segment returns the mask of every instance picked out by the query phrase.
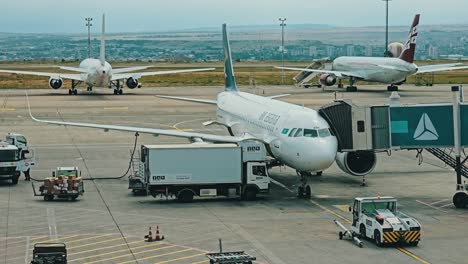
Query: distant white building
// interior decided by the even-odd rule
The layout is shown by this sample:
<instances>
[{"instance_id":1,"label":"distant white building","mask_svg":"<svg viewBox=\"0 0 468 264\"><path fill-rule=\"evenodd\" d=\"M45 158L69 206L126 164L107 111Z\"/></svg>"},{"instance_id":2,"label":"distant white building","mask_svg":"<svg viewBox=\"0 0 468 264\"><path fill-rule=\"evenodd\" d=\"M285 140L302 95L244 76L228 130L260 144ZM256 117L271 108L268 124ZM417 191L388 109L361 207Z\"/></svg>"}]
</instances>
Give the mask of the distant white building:
<instances>
[{"instance_id":1,"label":"distant white building","mask_svg":"<svg viewBox=\"0 0 468 264\"><path fill-rule=\"evenodd\" d=\"M435 59L439 58L439 54L438 47L437 47L430 45L428 49L428 57L434 59Z\"/></svg>"},{"instance_id":2,"label":"distant white building","mask_svg":"<svg viewBox=\"0 0 468 264\"><path fill-rule=\"evenodd\" d=\"M352 45L348 46L347 45L347 50L346 55L349 56L354 56L355 52L354 54L354 46Z\"/></svg>"},{"instance_id":3,"label":"distant white building","mask_svg":"<svg viewBox=\"0 0 468 264\"><path fill-rule=\"evenodd\" d=\"M309 56L312 57L316 57L318 54L317 47L315 46L310 46L309 49Z\"/></svg>"},{"instance_id":4,"label":"distant white building","mask_svg":"<svg viewBox=\"0 0 468 264\"><path fill-rule=\"evenodd\" d=\"M332 58L334 58L336 54L336 48L333 46L327 46L326 49L327 53L327 57Z\"/></svg>"},{"instance_id":5,"label":"distant white building","mask_svg":"<svg viewBox=\"0 0 468 264\"><path fill-rule=\"evenodd\" d=\"M370 46L366 46L365 51L365 56L368 57L372 57L373 55L373 50L372 46L368 45Z\"/></svg>"}]
</instances>

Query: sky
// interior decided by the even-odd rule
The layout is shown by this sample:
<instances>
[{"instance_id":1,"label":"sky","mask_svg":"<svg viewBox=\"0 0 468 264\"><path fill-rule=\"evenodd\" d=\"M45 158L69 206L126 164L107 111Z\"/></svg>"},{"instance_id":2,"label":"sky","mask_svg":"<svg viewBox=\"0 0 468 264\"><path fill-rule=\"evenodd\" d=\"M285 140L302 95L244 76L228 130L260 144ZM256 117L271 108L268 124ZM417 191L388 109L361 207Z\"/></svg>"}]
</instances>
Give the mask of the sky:
<instances>
[{"instance_id":1,"label":"sky","mask_svg":"<svg viewBox=\"0 0 468 264\"><path fill-rule=\"evenodd\" d=\"M278 17L287 17L287 23L294 24L326 24L336 26L383 26L385 22L385 3L381 0L329 0L325 1L313 0L291 0L287 1L269 0L125 0L3 0L0 6L0 32L27 33L86 33L84 17L93 17L94 23L93 31L98 33L102 14L106 13L107 32L145 32L164 31L210 27L217 27L224 23L237 26L246 25L269 25L278 23ZM415 13L421 13L421 24L468 24L468 0L446 0L442 1L422 0L392 0L389 3L390 25L410 25Z\"/></svg>"}]
</instances>

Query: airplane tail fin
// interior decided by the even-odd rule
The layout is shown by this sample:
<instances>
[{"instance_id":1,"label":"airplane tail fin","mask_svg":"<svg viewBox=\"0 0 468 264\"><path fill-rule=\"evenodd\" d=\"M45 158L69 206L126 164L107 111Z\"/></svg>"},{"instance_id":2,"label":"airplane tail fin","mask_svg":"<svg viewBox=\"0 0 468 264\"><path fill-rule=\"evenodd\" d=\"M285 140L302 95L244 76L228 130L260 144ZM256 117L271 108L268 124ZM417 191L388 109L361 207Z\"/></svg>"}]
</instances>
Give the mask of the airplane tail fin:
<instances>
[{"instance_id":1,"label":"airplane tail fin","mask_svg":"<svg viewBox=\"0 0 468 264\"><path fill-rule=\"evenodd\" d=\"M105 61L105 14L103 14L102 19L102 33L101 40L100 57L101 65L103 65L104 67Z\"/></svg>"},{"instance_id":2,"label":"airplane tail fin","mask_svg":"<svg viewBox=\"0 0 468 264\"><path fill-rule=\"evenodd\" d=\"M418 33L417 28L419 24L420 16L420 14L416 14L414 18L413 23L410 30L407 42L406 43L404 49L399 57L400 59L409 63L413 63L414 61L415 52L416 48L416 41Z\"/></svg>"},{"instance_id":3,"label":"airplane tail fin","mask_svg":"<svg viewBox=\"0 0 468 264\"><path fill-rule=\"evenodd\" d=\"M226 24L223 24L222 27L223 40L224 54L224 62L225 84L225 91L238 91L238 90L234 73L229 40L227 33L226 26Z\"/></svg>"}]
</instances>

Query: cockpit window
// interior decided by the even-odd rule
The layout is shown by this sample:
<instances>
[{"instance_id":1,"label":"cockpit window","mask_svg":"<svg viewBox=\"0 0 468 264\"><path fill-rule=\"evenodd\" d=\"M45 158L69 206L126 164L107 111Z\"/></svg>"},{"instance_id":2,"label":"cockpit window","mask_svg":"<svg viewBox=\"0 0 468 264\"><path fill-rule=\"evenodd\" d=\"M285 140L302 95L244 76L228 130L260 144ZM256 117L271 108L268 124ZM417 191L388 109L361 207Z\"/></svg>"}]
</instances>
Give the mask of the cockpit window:
<instances>
[{"instance_id":1,"label":"cockpit window","mask_svg":"<svg viewBox=\"0 0 468 264\"><path fill-rule=\"evenodd\" d=\"M298 128L293 128L289 134L288 136L291 137L293 137L297 129Z\"/></svg>"},{"instance_id":2,"label":"cockpit window","mask_svg":"<svg viewBox=\"0 0 468 264\"><path fill-rule=\"evenodd\" d=\"M328 128L324 128L326 129L322 129L318 130L319 136L322 137L327 137L331 136L330 132Z\"/></svg>"},{"instance_id":3,"label":"cockpit window","mask_svg":"<svg viewBox=\"0 0 468 264\"><path fill-rule=\"evenodd\" d=\"M304 137L311 137L313 138L318 137L318 134L317 130L313 129L304 129Z\"/></svg>"},{"instance_id":4,"label":"cockpit window","mask_svg":"<svg viewBox=\"0 0 468 264\"><path fill-rule=\"evenodd\" d=\"M294 136L295 137L301 137L302 135L302 133L303 129L298 129Z\"/></svg>"}]
</instances>

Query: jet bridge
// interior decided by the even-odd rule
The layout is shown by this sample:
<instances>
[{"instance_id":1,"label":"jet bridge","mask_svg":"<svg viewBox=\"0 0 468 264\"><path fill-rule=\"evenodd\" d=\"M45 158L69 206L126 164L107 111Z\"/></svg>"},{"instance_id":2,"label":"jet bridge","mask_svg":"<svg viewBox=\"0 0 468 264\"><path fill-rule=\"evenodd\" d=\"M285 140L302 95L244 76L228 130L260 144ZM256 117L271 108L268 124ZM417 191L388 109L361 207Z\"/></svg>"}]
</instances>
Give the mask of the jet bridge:
<instances>
[{"instance_id":1,"label":"jet bridge","mask_svg":"<svg viewBox=\"0 0 468 264\"><path fill-rule=\"evenodd\" d=\"M466 207L468 203L468 167L463 165L468 159L467 155L462 155L462 150L468 146L468 104L463 102L463 89L459 86L452 87L453 102L441 104L423 104L401 105L398 94L393 92L388 105L379 105L359 106L354 104L349 100L337 100L330 104L324 106L319 110L319 114L328 121L338 141L338 151L344 153L365 153L407 149L420 151L425 150L456 170L457 178L456 192L453 198L453 203L457 208ZM466 182L461 181L463 176Z\"/></svg>"}]
</instances>

